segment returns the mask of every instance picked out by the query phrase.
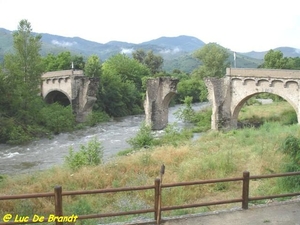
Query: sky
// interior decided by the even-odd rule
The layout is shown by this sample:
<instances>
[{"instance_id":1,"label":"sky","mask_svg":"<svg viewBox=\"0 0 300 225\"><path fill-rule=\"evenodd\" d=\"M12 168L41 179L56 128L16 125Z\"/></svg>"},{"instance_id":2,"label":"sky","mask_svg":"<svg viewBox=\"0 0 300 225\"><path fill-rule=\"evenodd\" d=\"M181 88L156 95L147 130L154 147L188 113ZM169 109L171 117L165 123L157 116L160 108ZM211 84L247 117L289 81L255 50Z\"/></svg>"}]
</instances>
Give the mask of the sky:
<instances>
[{"instance_id":1,"label":"sky","mask_svg":"<svg viewBox=\"0 0 300 225\"><path fill-rule=\"evenodd\" d=\"M186 35L195 37L206 43L215 42L235 52L266 51L279 47L292 47L300 49L300 0L196 0L50 0L0 0L0 28L11 30L17 30L19 22L23 19L27 19L31 24L32 32L52 34L69 37L78 37L100 43L106 43L110 41L123 41L137 44L162 37L175 37L181 35Z\"/></svg>"}]
</instances>

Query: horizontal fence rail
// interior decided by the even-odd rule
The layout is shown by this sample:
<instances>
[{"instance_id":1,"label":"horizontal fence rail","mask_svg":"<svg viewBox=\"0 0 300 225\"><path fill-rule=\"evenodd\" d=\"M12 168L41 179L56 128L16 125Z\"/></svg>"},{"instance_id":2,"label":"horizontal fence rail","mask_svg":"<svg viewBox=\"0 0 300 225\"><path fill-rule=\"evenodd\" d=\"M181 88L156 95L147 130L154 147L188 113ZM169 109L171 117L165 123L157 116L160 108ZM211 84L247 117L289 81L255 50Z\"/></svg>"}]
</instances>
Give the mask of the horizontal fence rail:
<instances>
[{"instance_id":1,"label":"horizontal fence rail","mask_svg":"<svg viewBox=\"0 0 300 225\"><path fill-rule=\"evenodd\" d=\"M49 197L54 198L54 216L63 216L63 196L73 196L95 194L117 193L122 192L152 190L154 191L153 208L121 212L102 213L98 214L80 215L76 215L76 219L80 220L89 219L95 219L99 218L120 216L150 213L154 213L154 220L158 225L162 220L161 215L163 211L167 211L190 208L235 203L242 203L242 209L248 209L249 202L258 200L288 197L300 195L300 192L265 196L250 197L249 194L250 181L253 180L274 178L300 175L300 172L294 172L277 174L261 175L250 176L249 172L243 172L243 177L217 179L193 181L189 182L183 182L166 184L162 184L162 182L165 168L163 164L160 173L160 178L155 178L154 185L116 188L91 190L71 191L62 191L62 187L59 186L54 188L54 192L41 193L17 195L4 195L0 196L0 203L3 204L1 201L10 200L23 199L42 198ZM194 204L163 206L161 201L163 193L163 189L189 186L194 185L216 184L221 182L242 182L241 198L208 202ZM43 221L37 221L29 218L24 222L16 221L12 221L4 216L0 220L0 225L20 224L41 223L49 222L49 218L44 218ZM61 222L55 221L56 225L64 224ZM169 194L168 197L174 197Z\"/></svg>"}]
</instances>

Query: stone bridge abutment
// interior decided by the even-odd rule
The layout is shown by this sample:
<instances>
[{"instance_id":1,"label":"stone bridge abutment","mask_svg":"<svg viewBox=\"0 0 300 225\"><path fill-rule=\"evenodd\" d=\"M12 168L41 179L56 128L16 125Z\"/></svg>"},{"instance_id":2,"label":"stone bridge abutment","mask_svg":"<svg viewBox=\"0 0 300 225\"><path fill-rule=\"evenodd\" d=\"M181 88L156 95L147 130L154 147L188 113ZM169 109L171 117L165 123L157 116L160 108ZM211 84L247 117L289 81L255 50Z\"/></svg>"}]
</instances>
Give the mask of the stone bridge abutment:
<instances>
[{"instance_id":1,"label":"stone bridge abutment","mask_svg":"<svg viewBox=\"0 0 300 225\"><path fill-rule=\"evenodd\" d=\"M299 90L300 84L300 71L296 70L286 70L264 69L247 69L227 68L225 78L209 78L205 80L206 85L209 93L209 99L212 104L212 114L211 127L212 129L229 128L237 128L238 115L242 107L247 100L253 96L260 93L269 93L277 95L281 97L291 104L297 114L298 124L300 120L300 94Z\"/></svg>"}]
</instances>

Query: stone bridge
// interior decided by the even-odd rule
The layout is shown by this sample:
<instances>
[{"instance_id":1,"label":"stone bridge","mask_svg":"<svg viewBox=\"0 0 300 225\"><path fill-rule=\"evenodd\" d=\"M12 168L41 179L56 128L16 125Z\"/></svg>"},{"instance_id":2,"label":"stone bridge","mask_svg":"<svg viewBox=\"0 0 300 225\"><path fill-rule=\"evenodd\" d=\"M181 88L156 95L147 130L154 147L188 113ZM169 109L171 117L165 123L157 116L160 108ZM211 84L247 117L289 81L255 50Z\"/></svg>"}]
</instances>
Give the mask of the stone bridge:
<instances>
[{"instance_id":1,"label":"stone bridge","mask_svg":"<svg viewBox=\"0 0 300 225\"><path fill-rule=\"evenodd\" d=\"M71 105L72 109L76 116L76 122L83 122L88 114L92 111L93 104L95 103L97 91L98 91L99 79L95 78L89 78L84 75L82 70L65 70L61 71L48 72L42 75L41 92L42 96L47 103L51 103L58 102L64 106Z\"/></svg>"},{"instance_id":2,"label":"stone bridge","mask_svg":"<svg viewBox=\"0 0 300 225\"><path fill-rule=\"evenodd\" d=\"M227 68L225 77L220 79L216 78L207 78L205 81L209 94L209 99L212 104L212 114L211 127L212 129L229 128L236 128L239 112L246 101L253 96L260 93L269 93L277 95L289 102L297 114L298 124L300 120L300 93L299 89L300 85L300 70L287 70L265 69L247 69Z\"/></svg>"}]
</instances>

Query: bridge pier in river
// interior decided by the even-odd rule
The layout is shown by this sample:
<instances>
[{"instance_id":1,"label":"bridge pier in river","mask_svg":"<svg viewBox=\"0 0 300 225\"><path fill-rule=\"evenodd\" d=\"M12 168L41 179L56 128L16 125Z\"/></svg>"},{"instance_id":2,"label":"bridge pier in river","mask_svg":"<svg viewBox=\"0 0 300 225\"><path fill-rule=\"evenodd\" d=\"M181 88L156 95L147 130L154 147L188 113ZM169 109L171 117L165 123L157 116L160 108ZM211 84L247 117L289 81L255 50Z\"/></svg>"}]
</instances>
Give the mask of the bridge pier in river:
<instances>
[{"instance_id":1,"label":"bridge pier in river","mask_svg":"<svg viewBox=\"0 0 300 225\"><path fill-rule=\"evenodd\" d=\"M146 98L144 103L144 107L146 116L146 124L151 126L152 130L162 130L167 126L168 122L168 112L169 104L172 98L176 93L176 88L179 81L178 79L174 79L169 77L161 77L157 78L147 79L147 85Z\"/></svg>"}]
</instances>

